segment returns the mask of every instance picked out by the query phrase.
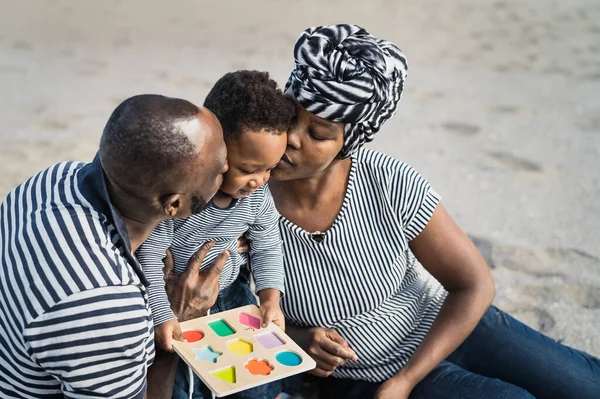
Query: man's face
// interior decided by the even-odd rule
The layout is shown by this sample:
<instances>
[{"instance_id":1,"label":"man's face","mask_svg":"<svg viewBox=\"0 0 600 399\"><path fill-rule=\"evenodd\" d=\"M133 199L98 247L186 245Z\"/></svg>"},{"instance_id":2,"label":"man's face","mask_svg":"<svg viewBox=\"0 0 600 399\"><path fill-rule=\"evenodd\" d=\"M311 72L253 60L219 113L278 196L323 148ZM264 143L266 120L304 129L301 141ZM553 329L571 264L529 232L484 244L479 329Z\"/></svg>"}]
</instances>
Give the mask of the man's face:
<instances>
[{"instance_id":1,"label":"man's face","mask_svg":"<svg viewBox=\"0 0 600 399\"><path fill-rule=\"evenodd\" d=\"M175 214L169 212L174 218L185 218L204 210L223 182L223 175L228 169L226 157L227 153L220 124L214 115L202 107L197 118L193 120L182 129L196 149L196 157L178 173L180 181L179 197L169 205L175 209Z\"/></svg>"},{"instance_id":2,"label":"man's face","mask_svg":"<svg viewBox=\"0 0 600 399\"><path fill-rule=\"evenodd\" d=\"M198 196L192 196L191 199L191 207L190 212L192 215L201 213L208 206L209 202L209 201L205 200Z\"/></svg>"},{"instance_id":3,"label":"man's face","mask_svg":"<svg viewBox=\"0 0 600 399\"><path fill-rule=\"evenodd\" d=\"M228 170L228 164L224 155L222 159L215 160L210 168L211 170L207 171L207 165L200 166L190 173L193 180L195 175L204 173L205 175L192 182L196 187L196 191L189 196L189 214L192 215L201 213L207 206L222 184L223 180L223 174ZM221 151L225 154L227 152Z\"/></svg>"}]
</instances>

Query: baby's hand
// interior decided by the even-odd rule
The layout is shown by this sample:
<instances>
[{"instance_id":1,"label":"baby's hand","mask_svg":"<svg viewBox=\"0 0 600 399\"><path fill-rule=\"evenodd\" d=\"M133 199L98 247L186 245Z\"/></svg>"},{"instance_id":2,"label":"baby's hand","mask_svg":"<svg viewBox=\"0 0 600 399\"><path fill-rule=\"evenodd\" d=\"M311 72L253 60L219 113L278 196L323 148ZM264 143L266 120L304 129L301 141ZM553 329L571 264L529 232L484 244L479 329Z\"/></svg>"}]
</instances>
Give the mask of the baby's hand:
<instances>
[{"instance_id":1,"label":"baby's hand","mask_svg":"<svg viewBox=\"0 0 600 399\"><path fill-rule=\"evenodd\" d=\"M178 320L174 318L167 321L155 327L155 344L158 349L169 352L173 352L173 340L184 341L182 333Z\"/></svg>"},{"instance_id":2,"label":"baby's hand","mask_svg":"<svg viewBox=\"0 0 600 399\"><path fill-rule=\"evenodd\" d=\"M266 327L271 321L278 326L281 330L285 331L285 321L284 316L280 308L279 299L270 299L272 300L261 301L260 309L262 314L262 327Z\"/></svg>"}]
</instances>

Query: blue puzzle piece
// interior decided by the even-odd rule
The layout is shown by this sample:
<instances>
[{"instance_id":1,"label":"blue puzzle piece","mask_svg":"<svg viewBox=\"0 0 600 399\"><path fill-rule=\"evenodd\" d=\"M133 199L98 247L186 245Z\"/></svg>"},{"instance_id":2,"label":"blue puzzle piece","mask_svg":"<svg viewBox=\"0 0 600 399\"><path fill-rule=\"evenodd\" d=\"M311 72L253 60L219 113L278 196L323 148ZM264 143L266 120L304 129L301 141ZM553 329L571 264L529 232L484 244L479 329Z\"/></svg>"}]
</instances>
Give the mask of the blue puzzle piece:
<instances>
[{"instance_id":1,"label":"blue puzzle piece","mask_svg":"<svg viewBox=\"0 0 600 399\"><path fill-rule=\"evenodd\" d=\"M199 349L193 349L196 355L196 360L204 361L208 361L213 363L217 363L217 358L222 355L222 352L220 352L213 350L210 346L206 346Z\"/></svg>"}]
</instances>

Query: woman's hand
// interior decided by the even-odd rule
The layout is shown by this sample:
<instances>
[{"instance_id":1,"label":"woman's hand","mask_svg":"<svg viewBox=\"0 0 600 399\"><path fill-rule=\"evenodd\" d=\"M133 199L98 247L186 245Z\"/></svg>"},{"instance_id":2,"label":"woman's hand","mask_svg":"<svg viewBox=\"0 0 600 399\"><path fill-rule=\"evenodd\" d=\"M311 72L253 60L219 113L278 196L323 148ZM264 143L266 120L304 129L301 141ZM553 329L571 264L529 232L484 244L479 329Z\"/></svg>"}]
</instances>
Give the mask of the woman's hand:
<instances>
[{"instance_id":1,"label":"woman's hand","mask_svg":"<svg viewBox=\"0 0 600 399\"><path fill-rule=\"evenodd\" d=\"M397 375L391 378L380 386L373 399L408 399L411 392L414 387L413 383Z\"/></svg>"},{"instance_id":2,"label":"woman's hand","mask_svg":"<svg viewBox=\"0 0 600 399\"><path fill-rule=\"evenodd\" d=\"M323 377L328 377L339 367L351 360L358 360L356 353L350 347L344 338L336 331L332 329L318 327L308 328L288 327L287 333L316 361L317 365L310 373L316 376Z\"/></svg>"}]
</instances>

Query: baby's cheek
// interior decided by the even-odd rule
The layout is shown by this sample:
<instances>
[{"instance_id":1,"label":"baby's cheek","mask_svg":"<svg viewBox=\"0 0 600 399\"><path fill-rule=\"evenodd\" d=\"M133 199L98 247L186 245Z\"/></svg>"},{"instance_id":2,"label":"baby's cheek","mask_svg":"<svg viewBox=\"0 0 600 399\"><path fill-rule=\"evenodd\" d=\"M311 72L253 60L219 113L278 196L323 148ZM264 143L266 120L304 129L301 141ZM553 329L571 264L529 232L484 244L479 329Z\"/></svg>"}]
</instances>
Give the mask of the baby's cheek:
<instances>
[{"instance_id":1,"label":"baby's cheek","mask_svg":"<svg viewBox=\"0 0 600 399\"><path fill-rule=\"evenodd\" d=\"M249 180L248 178L244 177L240 177L235 180L235 187L238 189L240 189L246 186Z\"/></svg>"},{"instance_id":2,"label":"baby's cheek","mask_svg":"<svg viewBox=\"0 0 600 399\"><path fill-rule=\"evenodd\" d=\"M239 186L239 181L242 180L239 176L232 174L228 176L225 176L224 179L223 186L226 187L235 189L235 188Z\"/></svg>"}]
</instances>

